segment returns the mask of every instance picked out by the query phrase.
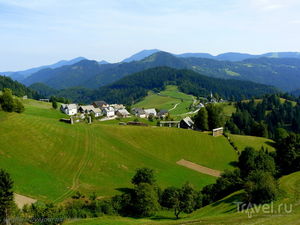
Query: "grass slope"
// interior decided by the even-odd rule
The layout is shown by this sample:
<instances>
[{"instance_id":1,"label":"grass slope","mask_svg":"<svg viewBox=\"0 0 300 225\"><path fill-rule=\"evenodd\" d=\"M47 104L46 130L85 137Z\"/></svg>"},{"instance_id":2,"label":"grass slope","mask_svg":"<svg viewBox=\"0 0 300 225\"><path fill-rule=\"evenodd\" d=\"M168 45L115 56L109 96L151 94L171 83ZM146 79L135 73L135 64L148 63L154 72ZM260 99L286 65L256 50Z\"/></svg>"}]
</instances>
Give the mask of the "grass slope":
<instances>
[{"instance_id":1,"label":"grass slope","mask_svg":"<svg viewBox=\"0 0 300 225\"><path fill-rule=\"evenodd\" d=\"M147 166L156 170L158 182L163 188L170 185L180 186L188 180L198 188L213 182L216 178L201 174L180 166L175 162L183 158L214 169L223 170L231 167L229 163L237 159L236 154L223 136L215 138L207 134L187 130L171 128L123 126L97 123L91 125L85 124L68 125L57 120L65 116L58 111L51 109L51 104L29 100L24 101L26 111L22 114L0 112L0 166L10 172L15 182L15 192L35 198L61 201L70 196L77 190L86 193L95 192L100 196L106 196L118 193L117 189L131 186L129 182L134 173L136 168Z\"/></svg>"},{"instance_id":2,"label":"grass slope","mask_svg":"<svg viewBox=\"0 0 300 225\"><path fill-rule=\"evenodd\" d=\"M280 179L279 182L280 187L284 194L278 200L271 204L269 204L269 207L273 207L273 211L267 210L265 212L261 209L256 212L250 210L237 212L237 207L235 203L241 200L241 191L232 194L217 202L200 209L189 216L186 217L177 221L170 217L169 219L161 217L160 219L156 218L144 219L136 219L116 217L104 217L93 219L89 219L70 222L66 222L66 224L87 225L91 225L102 224L106 225L115 224L119 225L136 224L145 224L149 225L151 224L155 225L159 224L170 225L176 224L215 225L227 224L238 225L252 225L256 224L271 225L295 225L300 224L300 172L296 172ZM285 212L284 207L284 203L288 210L292 208L292 212Z\"/></svg>"},{"instance_id":3,"label":"grass slope","mask_svg":"<svg viewBox=\"0 0 300 225\"><path fill-rule=\"evenodd\" d=\"M189 95L186 94L179 91L177 86L169 85L167 85L165 90L157 94L152 92L149 92L148 96L147 96L141 101L135 104L133 107L146 108L153 108L170 110L171 109L177 104L176 108L169 112L173 115L182 114L191 111L189 108L193 102L193 96Z\"/></svg>"},{"instance_id":4,"label":"grass slope","mask_svg":"<svg viewBox=\"0 0 300 225\"><path fill-rule=\"evenodd\" d=\"M275 143L273 140L261 137L249 136L242 135L238 135L230 134L229 136L238 148L240 150L244 150L245 147L252 147L257 150L260 150L262 146L270 151L275 151L274 145Z\"/></svg>"}]
</instances>

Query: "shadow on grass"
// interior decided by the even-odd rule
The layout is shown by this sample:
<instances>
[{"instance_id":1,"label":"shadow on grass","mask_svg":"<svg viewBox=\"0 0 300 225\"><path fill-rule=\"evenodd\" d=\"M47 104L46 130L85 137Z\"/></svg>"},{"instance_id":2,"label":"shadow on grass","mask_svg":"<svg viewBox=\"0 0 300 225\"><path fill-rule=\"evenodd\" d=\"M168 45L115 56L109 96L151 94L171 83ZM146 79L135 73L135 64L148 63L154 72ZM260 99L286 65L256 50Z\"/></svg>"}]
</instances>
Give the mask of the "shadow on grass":
<instances>
[{"instance_id":1,"label":"shadow on grass","mask_svg":"<svg viewBox=\"0 0 300 225\"><path fill-rule=\"evenodd\" d=\"M274 148L276 147L276 143L270 141L266 141L265 144L270 146Z\"/></svg>"},{"instance_id":2,"label":"shadow on grass","mask_svg":"<svg viewBox=\"0 0 300 225\"><path fill-rule=\"evenodd\" d=\"M236 161L233 161L229 162L229 166L230 165L234 167L238 167L238 162Z\"/></svg>"},{"instance_id":3,"label":"shadow on grass","mask_svg":"<svg viewBox=\"0 0 300 225\"><path fill-rule=\"evenodd\" d=\"M120 191L118 192L125 193L126 194L127 192L127 194L131 192L133 190L130 188L117 188L114 190Z\"/></svg>"}]
</instances>

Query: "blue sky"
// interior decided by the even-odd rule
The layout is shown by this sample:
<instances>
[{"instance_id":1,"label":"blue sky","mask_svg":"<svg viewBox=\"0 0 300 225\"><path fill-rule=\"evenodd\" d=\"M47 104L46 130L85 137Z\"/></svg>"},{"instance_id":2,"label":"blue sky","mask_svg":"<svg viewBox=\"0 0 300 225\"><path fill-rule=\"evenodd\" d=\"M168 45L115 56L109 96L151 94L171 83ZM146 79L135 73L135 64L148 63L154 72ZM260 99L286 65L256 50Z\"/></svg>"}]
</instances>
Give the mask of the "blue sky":
<instances>
[{"instance_id":1,"label":"blue sky","mask_svg":"<svg viewBox=\"0 0 300 225\"><path fill-rule=\"evenodd\" d=\"M92 59L117 62L143 49L149 49L156 48L174 53L195 52L207 52L213 54L217 54L230 51L237 52L260 53L275 51L300 51L300 0L294 0L104 0L0 0L0 71L19 70L52 63L64 59L69 59L79 56L83 56Z\"/></svg>"}]
</instances>

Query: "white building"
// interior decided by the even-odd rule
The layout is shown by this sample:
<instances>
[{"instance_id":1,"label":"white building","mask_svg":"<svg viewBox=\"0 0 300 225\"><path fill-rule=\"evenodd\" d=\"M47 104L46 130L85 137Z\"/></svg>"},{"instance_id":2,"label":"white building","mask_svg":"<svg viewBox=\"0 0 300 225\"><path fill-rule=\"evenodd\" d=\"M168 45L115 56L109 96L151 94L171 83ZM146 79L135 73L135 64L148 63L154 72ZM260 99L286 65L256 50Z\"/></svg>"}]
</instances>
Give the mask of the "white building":
<instances>
[{"instance_id":1,"label":"white building","mask_svg":"<svg viewBox=\"0 0 300 225\"><path fill-rule=\"evenodd\" d=\"M74 115L78 113L78 108L77 104L62 104L60 108L60 110L64 113L68 115Z\"/></svg>"},{"instance_id":2,"label":"white building","mask_svg":"<svg viewBox=\"0 0 300 225\"><path fill-rule=\"evenodd\" d=\"M151 115L155 117L157 116L157 113L155 109L153 108L151 109L144 109L146 116L147 117L151 116Z\"/></svg>"},{"instance_id":3,"label":"white building","mask_svg":"<svg viewBox=\"0 0 300 225\"><path fill-rule=\"evenodd\" d=\"M107 116L107 117L111 117L115 116L115 109L112 107L108 107L103 109L103 114Z\"/></svg>"},{"instance_id":4,"label":"white building","mask_svg":"<svg viewBox=\"0 0 300 225\"><path fill-rule=\"evenodd\" d=\"M133 107L132 112L136 117L142 118L146 118L146 114L144 110L140 108L134 108Z\"/></svg>"},{"instance_id":5,"label":"white building","mask_svg":"<svg viewBox=\"0 0 300 225\"><path fill-rule=\"evenodd\" d=\"M95 117L98 117L102 115L102 111L98 108L96 108L92 105L87 105L85 106L80 106L79 108L79 112L86 114L94 113Z\"/></svg>"},{"instance_id":6,"label":"white building","mask_svg":"<svg viewBox=\"0 0 300 225\"><path fill-rule=\"evenodd\" d=\"M120 117L125 118L129 116L131 114L125 109L119 109L116 113L117 116Z\"/></svg>"}]
</instances>

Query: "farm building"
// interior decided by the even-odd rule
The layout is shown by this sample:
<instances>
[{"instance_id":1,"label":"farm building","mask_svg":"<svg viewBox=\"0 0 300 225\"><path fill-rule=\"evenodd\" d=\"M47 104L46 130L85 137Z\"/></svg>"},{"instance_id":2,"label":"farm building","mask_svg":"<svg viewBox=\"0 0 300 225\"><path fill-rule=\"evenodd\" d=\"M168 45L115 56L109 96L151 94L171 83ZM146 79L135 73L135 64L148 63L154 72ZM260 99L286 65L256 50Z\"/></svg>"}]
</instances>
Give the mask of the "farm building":
<instances>
[{"instance_id":1,"label":"farm building","mask_svg":"<svg viewBox=\"0 0 300 225\"><path fill-rule=\"evenodd\" d=\"M167 117L169 113L168 110L162 110L164 109L160 110L161 111L157 113L157 117L160 117L158 118L163 119Z\"/></svg>"},{"instance_id":2,"label":"farm building","mask_svg":"<svg viewBox=\"0 0 300 225\"><path fill-rule=\"evenodd\" d=\"M144 109L146 116L147 117L151 116L156 117L157 115L157 113L155 109L153 108L151 109Z\"/></svg>"},{"instance_id":3,"label":"farm building","mask_svg":"<svg viewBox=\"0 0 300 225\"><path fill-rule=\"evenodd\" d=\"M180 121L180 128L187 129L194 129L194 124L193 120L189 117L187 117L183 119Z\"/></svg>"},{"instance_id":4,"label":"farm building","mask_svg":"<svg viewBox=\"0 0 300 225\"><path fill-rule=\"evenodd\" d=\"M144 110L140 108L133 108L132 111L133 114L138 117L142 118L146 118L146 114Z\"/></svg>"},{"instance_id":5,"label":"farm building","mask_svg":"<svg viewBox=\"0 0 300 225\"><path fill-rule=\"evenodd\" d=\"M80 112L84 114L87 114L94 113L95 117L98 117L102 115L102 111L98 108L95 108L94 105L88 105L84 106L80 106L78 110Z\"/></svg>"},{"instance_id":6,"label":"farm building","mask_svg":"<svg viewBox=\"0 0 300 225\"><path fill-rule=\"evenodd\" d=\"M95 101L94 103L93 101L93 106L96 108L105 108L110 106L104 101Z\"/></svg>"},{"instance_id":7,"label":"farm building","mask_svg":"<svg viewBox=\"0 0 300 225\"><path fill-rule=\"evenodd\" d=\"M219 128L213 129L212 132L213 132L213 136L219 136L223 135L224 129L225 128L221 127Z\"/></svg>"},{"instance_id":8,"label":"farm building","mask_svg":"<svg viewBox=\"0 0 300 225\"><path fill-rule=\"evenodd\" d=\"M108 117L112 117L115 116L115 109L112 107L107 107L103 109L103 114Z\"/></svg>"},{"instance_id":9,"label":"farm building","mask_svg":"<svg viewBox=\"0 0 300 225\"><path fill-rule=\"evenodd\" d=\"M119 109L116 113L117 116L123 118L125 118L129 116L131 114L125 109Z\"/></svg>"},{"instance_id":10,"label":"farm building","mask_svg":"<svg viewBox=\"0 0 300 225\"><path fill-rule=\"evenodd\" d=\"M125 109L125 106L122 104L110 104L109 106L114 108L116 112L117 111L121 109Z\"/></svg>"},{"instance_id":11,"label":"farm building","mask_svg":"<svg viewBox=\"0 0 300 225\"><path fill-rule=\"evenodd\" d=\"M160 127L175 127L180 128L180 121L160 121Z\"/></svg>"},{"instance_id":12,"label":"farm building","mask_svg":"<svg viewBox=\"0 0 300 225\"><path fill-rule=\"evenodd\" d=\"M78 108L77 104L62 104L60 108L60 110L64 113L68 115L74 115L78 113Z\"/></svg>"}]
</instances>

